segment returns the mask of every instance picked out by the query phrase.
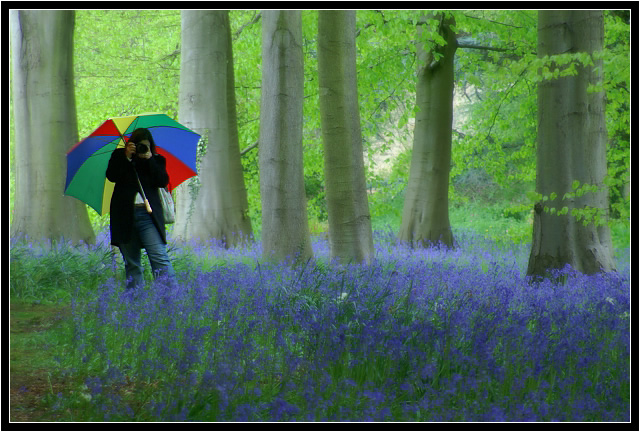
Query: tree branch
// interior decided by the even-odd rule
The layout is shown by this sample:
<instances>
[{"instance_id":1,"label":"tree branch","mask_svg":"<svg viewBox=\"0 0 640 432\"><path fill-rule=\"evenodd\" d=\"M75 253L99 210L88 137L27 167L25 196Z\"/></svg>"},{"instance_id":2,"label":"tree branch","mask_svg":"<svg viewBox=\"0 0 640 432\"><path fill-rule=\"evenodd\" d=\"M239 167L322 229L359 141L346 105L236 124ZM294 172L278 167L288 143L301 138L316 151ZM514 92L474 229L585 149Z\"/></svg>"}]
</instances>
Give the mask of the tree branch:
<instances>
[{"instance_id":1,"label":"tree branch","mask_svg":"<svg viewBox=\"0 0 640 432\"><path fill-rule=\"evenodd\" d=\"M249 152L250 151L255 148L259 145L259 140L256 140L254 143L241 151L240 152L240 156L242 156Z\"/></svg>"},{"instance_id":2,"label":"tree branch","mask_svg":"<svg viewBox=\"0 0 640 432\"><path fill-rule=\"evenodd\" d=\"M458 42L458 48L469 49L473 49L484 50L493 51L504 52L516 49L514 48L504 48L487 46L471 44Z\"/></svg>"},{"instance_id":3,"label":"tree branch","mask_svg":"<svg viewBox=\"0 0 640 432\"><path fill-rule=\"evenodd\" d=\"M511 24L505 23L485 18L474 16L467 14L462 14L466 17L471 19L482 20L496 24L515 28L521 29L524 27Z\"/></svg>"},{"instance_id":4,"label":"tree branch","mask_svg":"<svg viewBox=\"0 0 640 432\"><path fill-rule=\"evenodd\" d=\"M254 14L254 15L250 21L244 24L234 33L233 40L237 40L243 30L247 27L252 25L256 23L260 20L261 16L261 13L256 13L258 14Z\"/></svg>"},{"instance_id":5,"label":"tree branch","mask_svg":"<svg viewBox=\"0 0 640 432\"><path fill-rule=\"evenodd\" d=\"M356 38L360 35L361 31L373 26L374 26L374 23L367 23L361 28L356 30ZM384 14L382 10L375 10L375 12L380 14L382 17L383 25L390 21L386 19L385 20Z\"/></svg>"}]
</instances>

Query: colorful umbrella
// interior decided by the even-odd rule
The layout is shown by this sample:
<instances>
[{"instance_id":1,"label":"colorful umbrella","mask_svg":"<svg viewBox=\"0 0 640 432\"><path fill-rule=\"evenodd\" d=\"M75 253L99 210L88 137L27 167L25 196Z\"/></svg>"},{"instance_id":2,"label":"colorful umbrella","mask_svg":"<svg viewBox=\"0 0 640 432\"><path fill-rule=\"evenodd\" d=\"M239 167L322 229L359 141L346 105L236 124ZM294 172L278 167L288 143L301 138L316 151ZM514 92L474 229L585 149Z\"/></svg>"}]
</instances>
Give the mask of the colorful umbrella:
<instances>
[{"instance_id":1,"label":"colorful umbrella","mask_svg":"<svg viewBox=\"0 0 640 432\"><path fill-rule=\"evenodd\" d=\"M200 135L192 131L164 114L143 114L134 116L109 118L92 133L69 150L67 154L67 175L65 189L65 194L75 197L86 203L102 215L108 213L114 184L106 179L106 171L113 149L124 147L133 131L138 128L148 128L153 136L157 152L166 158L167 170L170 180L168 187L170 191L187 179L196 175L196 152Z\"/></svg>"}]
</instances>

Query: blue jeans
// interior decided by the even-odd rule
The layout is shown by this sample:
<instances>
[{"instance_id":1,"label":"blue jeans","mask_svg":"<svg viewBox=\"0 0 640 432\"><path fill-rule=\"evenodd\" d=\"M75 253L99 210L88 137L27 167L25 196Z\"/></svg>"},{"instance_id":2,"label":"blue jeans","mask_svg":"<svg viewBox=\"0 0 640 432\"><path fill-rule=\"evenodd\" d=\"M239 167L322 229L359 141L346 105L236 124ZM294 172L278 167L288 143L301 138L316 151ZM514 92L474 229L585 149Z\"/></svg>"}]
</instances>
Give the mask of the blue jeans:
<instances>
[{"instance_id":1,"label":"blue jeans","mask_svg":"<svg viewBox=\"0 0 640 432\"><path fill-rule=\"evenodd\" d=\"M153 271L154 279L162 274L167 275L172 279L176 276L168 256L166 246L163 242L159 233L151 217L143 206L134 208L134 227L130 241L125 244L120 244L119 248L123 257L127 282L127 289L142 286L144 282L143 267L141 261L141 248L145 249Z\"/></svg>"}]
</instances>

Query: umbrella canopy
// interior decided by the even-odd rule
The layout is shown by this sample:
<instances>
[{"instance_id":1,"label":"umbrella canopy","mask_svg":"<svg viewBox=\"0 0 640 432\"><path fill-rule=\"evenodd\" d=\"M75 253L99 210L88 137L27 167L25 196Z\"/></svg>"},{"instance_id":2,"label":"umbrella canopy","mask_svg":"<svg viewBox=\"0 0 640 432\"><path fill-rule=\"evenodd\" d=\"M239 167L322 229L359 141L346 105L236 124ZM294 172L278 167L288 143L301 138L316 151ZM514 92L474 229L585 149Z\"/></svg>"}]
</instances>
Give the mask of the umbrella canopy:
<instances>
[{"instance_id":1,"label":"umbrella canopy","mask_svg":"<svg viewBox=\"0 0 640 432\"><path fill-rule=\"evenodd\" d=\"M89 205L101 215L106 214L109 210L114 184L106 178L106 170L112 153L115 149L124 147L132 132L138 128L146 128L150 130L156 145L156 152L166 158L170 191L187 179L196 175L196 152L200 135L192 131L164 114L142 114L133 116L109 118L87 137L70 149L67 154L67 175L65 189L65 194L79 199Z\"/></svg>"}]
</instances>

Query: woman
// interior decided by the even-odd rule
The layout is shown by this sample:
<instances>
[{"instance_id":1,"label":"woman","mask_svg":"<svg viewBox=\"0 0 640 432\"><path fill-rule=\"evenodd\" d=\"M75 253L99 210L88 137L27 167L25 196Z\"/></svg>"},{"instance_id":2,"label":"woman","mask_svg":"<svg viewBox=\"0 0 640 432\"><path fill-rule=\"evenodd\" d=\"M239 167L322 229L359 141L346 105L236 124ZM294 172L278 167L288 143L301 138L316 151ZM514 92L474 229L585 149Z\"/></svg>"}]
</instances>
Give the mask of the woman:
<instances>
[{"instance_id":1,"label":"woman","mask_svg":"<svg viewBox=\"0 0 640 432\"><path fill-rule=\"evenodd\" d=\"M144 285L143 268L141 262L141 248L145 248L155 277L163 273L173 278L175 274L166 250L166 235L163 211L158 188L167 186L169 179L166 169L166 159L157 153L152 135L148 129L139 128L132 133L125 147L113 151L105 176L115 185L110 205L110 222L111 244L119 247L124 260L128 289ZM152 211L148 212L138 186L141 185Z\"/></svg>"}]
</instances>

